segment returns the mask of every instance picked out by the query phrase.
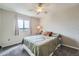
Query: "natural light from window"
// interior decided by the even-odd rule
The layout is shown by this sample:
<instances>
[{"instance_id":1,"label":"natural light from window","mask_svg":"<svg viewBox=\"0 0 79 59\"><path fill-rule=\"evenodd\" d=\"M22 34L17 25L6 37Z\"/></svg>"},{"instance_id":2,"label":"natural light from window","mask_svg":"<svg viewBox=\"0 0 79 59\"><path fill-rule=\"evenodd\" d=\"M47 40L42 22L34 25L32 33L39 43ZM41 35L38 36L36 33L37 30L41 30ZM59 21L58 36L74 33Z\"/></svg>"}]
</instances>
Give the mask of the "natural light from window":
<instances>
[{"instance_id":1,"label":"natural light from window","mask_svg":"<svg viewBox=\"0 0 79 59\"><path fill-rule=\"evenodd\" d=\"M18 28L22 30L26 30L30 28L30 22L31 21L27 20L18 19Z\"/></svg>"}]
</instances>

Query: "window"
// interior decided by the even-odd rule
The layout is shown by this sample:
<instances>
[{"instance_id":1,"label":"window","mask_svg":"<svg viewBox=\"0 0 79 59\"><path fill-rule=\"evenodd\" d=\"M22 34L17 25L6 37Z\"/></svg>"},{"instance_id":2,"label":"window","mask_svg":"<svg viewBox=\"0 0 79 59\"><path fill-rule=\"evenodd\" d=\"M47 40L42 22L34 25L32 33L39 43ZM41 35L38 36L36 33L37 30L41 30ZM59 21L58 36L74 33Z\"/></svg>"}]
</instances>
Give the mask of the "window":
<instances>
[{"instance_id":1,"label":"window","mask_svg":"<svg viewBox=\"0 0 79 59\"><path fill-rule=\"evenodd\" d=\"M25 31L26 30L30 28L30 21L28 20L23 20L19 19L18 22L18 28Z\"/></svg>"}]
</instances>

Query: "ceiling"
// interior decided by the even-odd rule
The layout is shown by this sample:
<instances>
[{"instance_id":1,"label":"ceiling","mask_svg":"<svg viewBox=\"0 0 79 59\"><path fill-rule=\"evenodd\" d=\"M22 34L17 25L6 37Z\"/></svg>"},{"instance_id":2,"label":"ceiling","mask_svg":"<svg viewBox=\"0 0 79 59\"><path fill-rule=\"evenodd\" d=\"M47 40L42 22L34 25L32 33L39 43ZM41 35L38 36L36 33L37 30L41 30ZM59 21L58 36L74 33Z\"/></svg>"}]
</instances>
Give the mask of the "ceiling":
<instances>
[{"instance_id":1,"label":"ceiling","mask_svg":"<svg viewBox=\"0 0 79 59\"><path fill-rule=\"evenodd\" d=\"M47 15L43 13L42 13L38 15L37 15L35 11L34 12L36 5L37 7L37 3L0 3L0 8L7 10L13 11L19 13L30 16L35 17L41 17L43 15ZM78 4L73 4L69 3L71 4L64 3L66 4L62 3L63 4L59 3L58 4L52 3L44 3L43 6L44 6L46 11L49 13L62 10L62 9L66 9L71 7L78 6Z\"/></svg>"}]
</instances>

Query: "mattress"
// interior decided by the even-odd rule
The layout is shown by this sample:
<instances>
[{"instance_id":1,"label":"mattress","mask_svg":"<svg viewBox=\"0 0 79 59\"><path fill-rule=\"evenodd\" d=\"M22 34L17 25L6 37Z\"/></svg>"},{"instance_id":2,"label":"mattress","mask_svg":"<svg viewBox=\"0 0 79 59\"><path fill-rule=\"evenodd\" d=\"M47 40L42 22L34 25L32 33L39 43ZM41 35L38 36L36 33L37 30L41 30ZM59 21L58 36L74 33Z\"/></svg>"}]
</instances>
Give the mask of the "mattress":
<instances>
[{"instance_id":1,"label":"mattress","mask_svg":"<svg viewBox=\"0 0 79 59\"><path fill-rule=\"evenodd\" d=\"M32 36L26 37L24 39L24 43L23 43L34 55L39 56L47 56L51 54L53 52L54 52L55 49L58 44L57 43L57 36L59 35L55 36L50 36L52 37L41 35L34 35L36 36Z\"/></svg>"}]
</instances>

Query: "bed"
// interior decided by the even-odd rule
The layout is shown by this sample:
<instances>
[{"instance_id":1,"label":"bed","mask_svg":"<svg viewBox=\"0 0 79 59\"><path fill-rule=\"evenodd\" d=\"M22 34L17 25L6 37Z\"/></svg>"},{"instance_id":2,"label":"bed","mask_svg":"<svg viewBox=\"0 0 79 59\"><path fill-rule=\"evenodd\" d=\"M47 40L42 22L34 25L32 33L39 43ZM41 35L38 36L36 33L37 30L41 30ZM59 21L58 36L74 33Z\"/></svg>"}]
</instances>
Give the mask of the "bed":
<instances>
[{"instance_id":1,"label":"bed","mask_svg":"<svg viewBox=\"0 0 79 59\"><path fill-rule=\"evenodd\" d=\"M57 39L58 35L50 36L51 37L47 36L41 35L36 35L34 36L24 37L23 42L23 48L30 54L28 55L35 56L47 56L52 55L55 50L56 46L57 48L58 42L57 44L58 37Z\"/></svg>"}]
</instances>

